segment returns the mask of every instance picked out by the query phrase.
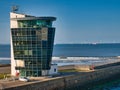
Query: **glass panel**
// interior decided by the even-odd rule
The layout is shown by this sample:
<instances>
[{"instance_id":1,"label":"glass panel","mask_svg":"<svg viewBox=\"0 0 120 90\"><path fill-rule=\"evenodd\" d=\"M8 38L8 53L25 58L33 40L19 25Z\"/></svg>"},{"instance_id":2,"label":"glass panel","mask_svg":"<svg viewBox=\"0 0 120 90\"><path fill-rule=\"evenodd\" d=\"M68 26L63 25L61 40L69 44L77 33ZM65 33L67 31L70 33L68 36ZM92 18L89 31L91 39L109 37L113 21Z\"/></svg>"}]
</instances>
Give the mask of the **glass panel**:
<instances>
[{"instance_id":1,"label":"glass panel","mask_svg":"<svg viewBox=\"0 0 120 90\"><path fill-rule=\"evenodd\" d=\"M24 54L27 55L28 55L28 50L24 50Z\"/></svg>"},{"instance_id":2,"label":"glass panel","mask_svg":"<svg viewBox=\"0 0 120 90\"><path fill-rule=\"evenodd\" d=\"M29 55L33 55L32 52L32 50L29 50Z\"/></svg>"},{"instance_id":3,"label":"glass panel","mask_svg":"<svg viewBox=\"0 0 120 90\"><path fill-rule=\"evenodd\" d=\"M46 28L42 28L42 40L45 40L46 41L48 37L47 38L48 34L48 29Z\"/></svg>"}]
</instances>

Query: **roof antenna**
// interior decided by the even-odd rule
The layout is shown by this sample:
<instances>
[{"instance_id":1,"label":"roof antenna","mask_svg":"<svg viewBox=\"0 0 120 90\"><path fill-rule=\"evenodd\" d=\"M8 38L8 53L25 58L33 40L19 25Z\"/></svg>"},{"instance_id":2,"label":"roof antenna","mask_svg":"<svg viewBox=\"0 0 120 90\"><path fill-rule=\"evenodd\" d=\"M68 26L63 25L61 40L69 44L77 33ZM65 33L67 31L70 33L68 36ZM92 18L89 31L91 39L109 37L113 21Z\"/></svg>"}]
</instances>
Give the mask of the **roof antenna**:
<instances>
[{"instance_id":1,"label":"roof antenna","mask_svg":"<svg viewBox=\"0 0 120 90\"><path fill-rule=\"evenodd\" d=\"M17 12L19 8L17 5L13 5L11 9L12 11L13 12Z\"/></svg>"}]
</instances>

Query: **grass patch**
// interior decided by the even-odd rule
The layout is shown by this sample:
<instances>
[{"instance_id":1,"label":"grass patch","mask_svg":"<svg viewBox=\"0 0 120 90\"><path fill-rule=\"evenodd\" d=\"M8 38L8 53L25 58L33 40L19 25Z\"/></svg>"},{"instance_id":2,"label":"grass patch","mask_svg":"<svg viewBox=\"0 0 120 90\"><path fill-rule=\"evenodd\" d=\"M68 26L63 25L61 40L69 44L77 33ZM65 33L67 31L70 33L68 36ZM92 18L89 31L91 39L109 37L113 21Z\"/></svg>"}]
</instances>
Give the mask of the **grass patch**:
<instances>
[{"instance_id":1,"label":"grass patch","mask_svg":"<svg viewBox=\"0 0 120 90\"><path fill-rule=\"evenodd\" d=\"M6 74L5 72L5 74L3 73L1 74L0 75L0 79L8 78L12 76L10 74Z\"/></svg>"},{"instance_id":2,"label":"grass patch","mask_svg":"<svg viewBox=\"0 0 120 90\"><path fill-rule=\"evenodd\" d=\"M80 72L78 70L74 69L66 69L62 70L59 70L59 72Z\"/></svg>"}]
</instances>

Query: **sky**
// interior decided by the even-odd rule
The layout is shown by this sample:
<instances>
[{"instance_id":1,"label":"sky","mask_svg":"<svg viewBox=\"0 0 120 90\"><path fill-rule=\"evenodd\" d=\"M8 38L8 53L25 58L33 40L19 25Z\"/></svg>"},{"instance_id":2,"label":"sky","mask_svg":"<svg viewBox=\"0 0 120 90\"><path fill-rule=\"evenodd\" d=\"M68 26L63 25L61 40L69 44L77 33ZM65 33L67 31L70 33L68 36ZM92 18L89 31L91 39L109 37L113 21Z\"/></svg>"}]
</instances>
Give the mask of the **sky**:
<instances>
[{"instance_id":1,"label":"sky","mask_svg":"<svg viewBox=\"0 0 120 90\"><path fill-rule=\"evenodd\" d=\"M56 27L55 40L54 44L71 43L69 44L78 43L120 43L120 0L0 0L0 44L9 44L10 42L10 21L9 14L11 10L11 6L16 5L20 6L19 7L19 12L22 13L23 13L36 16L53 16L57 17L57 19L54 23L53 26Z\"/></svg>"}]
</instances>

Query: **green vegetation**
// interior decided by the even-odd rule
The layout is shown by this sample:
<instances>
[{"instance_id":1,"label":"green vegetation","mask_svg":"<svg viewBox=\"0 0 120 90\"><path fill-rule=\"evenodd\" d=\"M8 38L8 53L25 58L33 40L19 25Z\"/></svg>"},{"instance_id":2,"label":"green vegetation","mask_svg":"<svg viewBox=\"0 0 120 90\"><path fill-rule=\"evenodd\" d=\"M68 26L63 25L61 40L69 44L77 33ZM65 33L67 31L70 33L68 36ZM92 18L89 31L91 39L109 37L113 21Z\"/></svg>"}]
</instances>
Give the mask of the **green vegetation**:
<instances>
[{"instance_id":1,"label":"green vegetation","mask_svg":"<svg viewBox=\"0 0 120 90\"><path fill-rule=\"evenodd\" d=\"M9 74L4 73L0 74L0 79L8 78L11 77L10 74Z\"/></svg>"},{"instance_id":2,"label":"green vegetation","mask_svg":"<svg viewBox=\"0 0 120 90\"><path fill-rule=\"evenodd\" d=\"M74 69L66 69L62 70L59 70L59 72L80 72L78 70Z\"/></svg>"}]
</instances>

